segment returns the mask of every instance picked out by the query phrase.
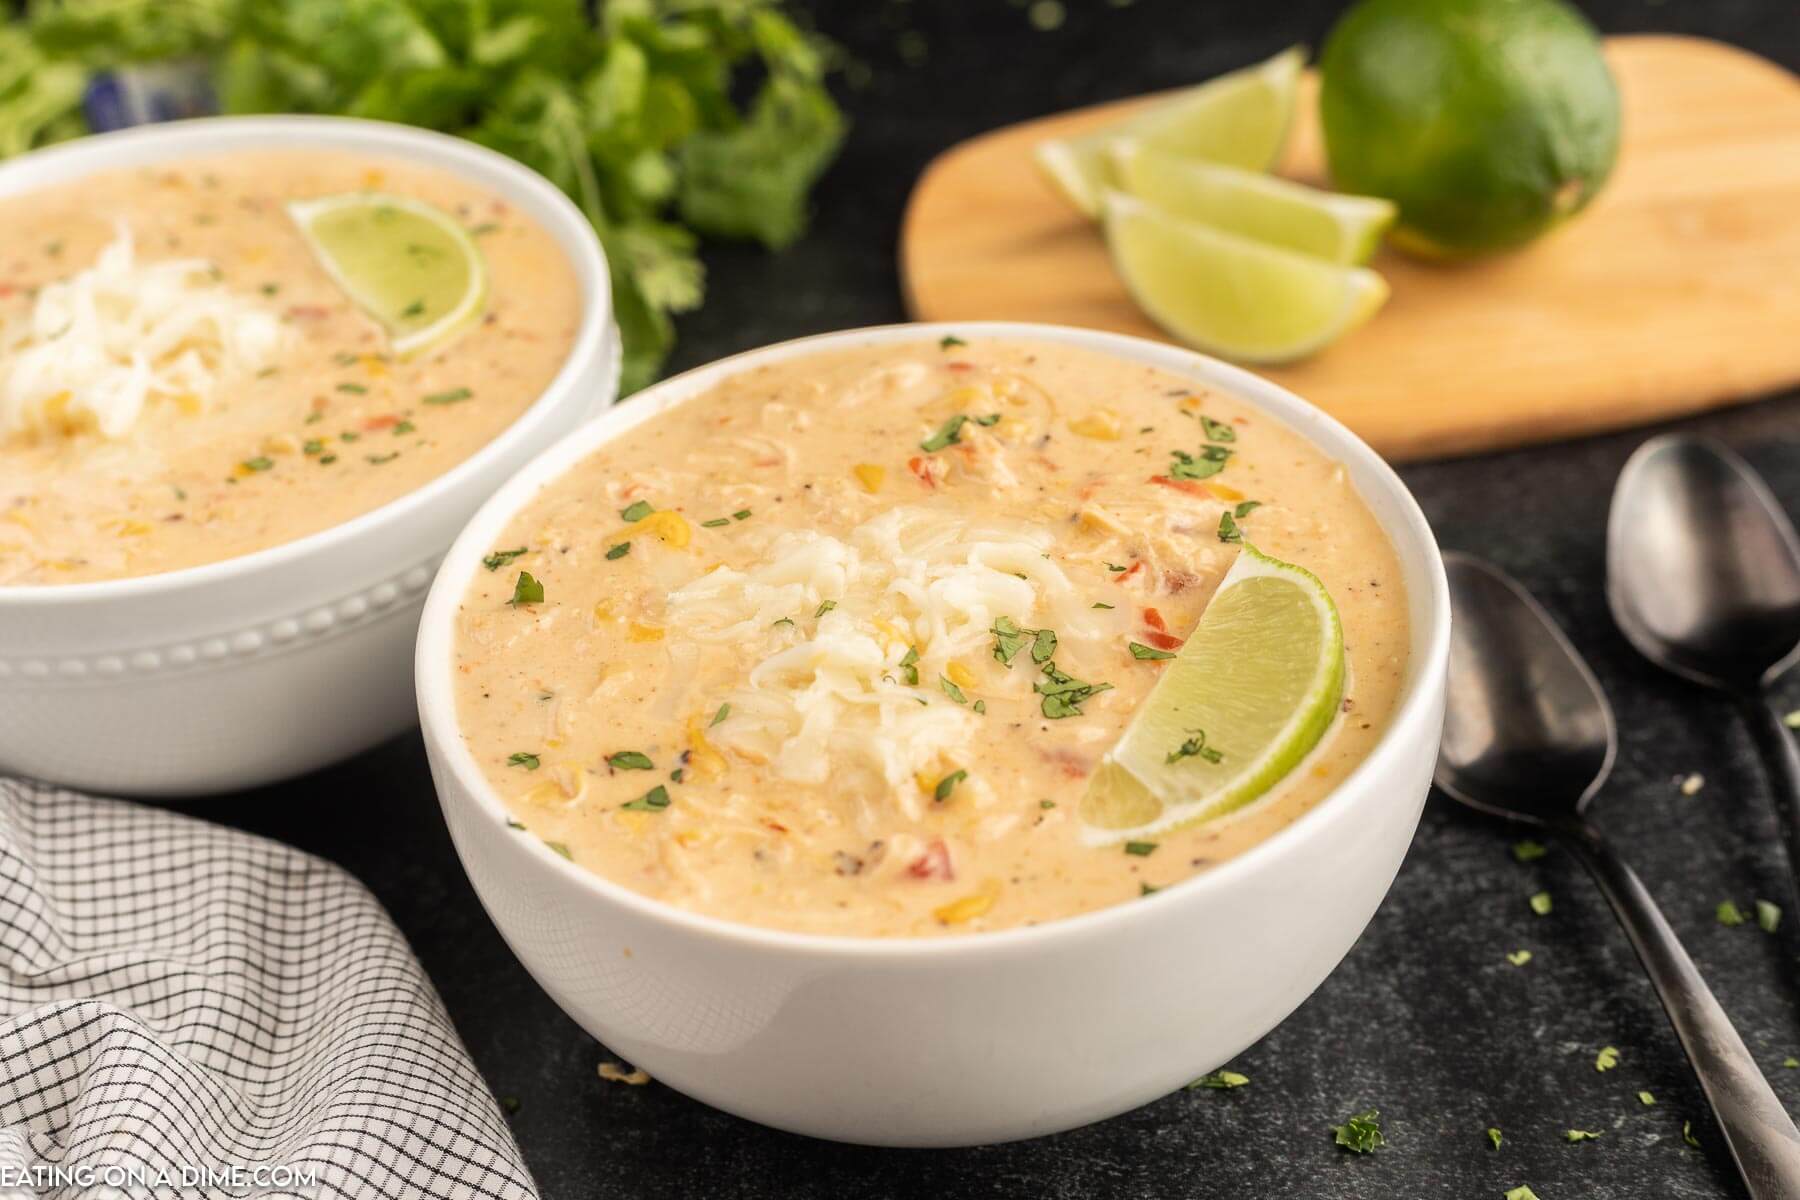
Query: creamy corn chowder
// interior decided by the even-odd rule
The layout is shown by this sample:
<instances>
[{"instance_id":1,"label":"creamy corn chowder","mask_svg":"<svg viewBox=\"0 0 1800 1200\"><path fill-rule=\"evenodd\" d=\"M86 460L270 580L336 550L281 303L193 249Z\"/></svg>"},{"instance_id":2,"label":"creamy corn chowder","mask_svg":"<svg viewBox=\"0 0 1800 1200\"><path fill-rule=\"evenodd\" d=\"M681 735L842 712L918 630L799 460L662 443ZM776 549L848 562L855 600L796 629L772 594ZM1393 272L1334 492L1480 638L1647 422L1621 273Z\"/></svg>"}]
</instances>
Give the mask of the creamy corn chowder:
<instances>
[{"instance_id":1,"label":"creamy corn chowder","mask_svg":"<svg viewBox=\"0 0 1800 1200\"><path fill-rule=\"evenodd\" d=\"M1342 780L1382 734L1407 665L1407 606L1394 549L1336 462L1249 406L1162 371L1058 344L947 339L814 353L746 370L604 446L543 489L490 550L456 617L457 710L468 746L512 812L512 836L532 836L611 881L683 908L755 925L827 934L903 936L1024 926L1139 898L1243 851L1294 820ZM1077 811L1087 780L1167 663L1196 622L1240 547L1220 538L1224 513L1265 552L1315 571L1340 607L1351 682L1333 730L1284 784L1238 814L1121 847L1084 838Z\"/></svg>"},{"instance_id":2,"label":"creamy corn chowder","mask_svg":"<svg viewBox=\"0 0 1800 1200\"><path fill-rule=\"evenodd\" d=\"M574 271L552 237L502 200L447 173L401 162L328 152L272 151L202 158L96 175L0 201L6 247L0 254L0 585L45 585L153 574L233 557L326 529L414 490L472 454L523 413L560 369L582 315ZM489 276L484 308L455 336L412 355L393 354L388 335L326 270L287 207L296 200L372 190L433 206L472 235Z\"/></svg>"}]
</instances>

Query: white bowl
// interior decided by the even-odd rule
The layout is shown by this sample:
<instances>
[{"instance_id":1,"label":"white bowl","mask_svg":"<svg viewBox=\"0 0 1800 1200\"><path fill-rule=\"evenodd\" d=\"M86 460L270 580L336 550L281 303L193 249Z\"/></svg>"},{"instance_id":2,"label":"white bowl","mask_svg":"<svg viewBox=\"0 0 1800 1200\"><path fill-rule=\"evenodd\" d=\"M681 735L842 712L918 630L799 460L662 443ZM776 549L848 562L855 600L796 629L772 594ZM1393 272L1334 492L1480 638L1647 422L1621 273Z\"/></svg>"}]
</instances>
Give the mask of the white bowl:
<instances>
[{"instance_id":1,"label":"white bowl","mask_svg":"<svg viewBox=\"0 0 1800 1200\"><path fill-rule=\"evenodd\" d=\"M421 488L343 524L248 555L158 575L44 587L0 587L0 769L107 792L190 795L253 786L317 768L393 736L414 721L408 664L425 588L451 540L477 506L532 456L611 403L617 392L619 353L605 259L588 222L558 189L519 163L467 141L399 125L329 117L245 117L185 121L106 134L36 152L0 165L0 196L33 190L106 170L194 156L280 147L337 150L424 163L484 187L538 222L563 248L577 276L585 310L567 361L540 397L513 424L475 454Z\"/></svg>"},{"instance_id":2,"label":"white bowl","mask_svg":"<svg viewBox=\"0 0 1800 1200\"><path fill-rule=\"evenodd\" d=\"M656 385L546 452L493 497L454 544L427 599L416 661L420 712L436 785L458 853L488 913L531 974L564 1009L610 1049L676 1089L728 1111L782 1129L851 1142L916 1146L980 1144L1051 1133L1117 1114L1165 1094L1229 1060L1270 1030L1312 992L1351 947L1391 884L1418 822L1440 736L1449 626L1449 597L1437 546L1419 509L1391 469L1345 427L1286 391L1245 371L1168 345L1097 332L1024 323L892 326L803 339L725 360ZM1144 899L1035 927L930 940L806 936L740 925L666 906L574 866L538 840L507 829L507 811L461 739L453 700L453 621L482 555L533 496L602 444L743 369L831 348L950 335L1044 339L1090 348L1185 375L1261 408L1340 461L1397 547L1409 598L1412 635L1409 672L1389 731L1342 785L1296 822L1235 859Z\"/></svg>"}]
</instances>

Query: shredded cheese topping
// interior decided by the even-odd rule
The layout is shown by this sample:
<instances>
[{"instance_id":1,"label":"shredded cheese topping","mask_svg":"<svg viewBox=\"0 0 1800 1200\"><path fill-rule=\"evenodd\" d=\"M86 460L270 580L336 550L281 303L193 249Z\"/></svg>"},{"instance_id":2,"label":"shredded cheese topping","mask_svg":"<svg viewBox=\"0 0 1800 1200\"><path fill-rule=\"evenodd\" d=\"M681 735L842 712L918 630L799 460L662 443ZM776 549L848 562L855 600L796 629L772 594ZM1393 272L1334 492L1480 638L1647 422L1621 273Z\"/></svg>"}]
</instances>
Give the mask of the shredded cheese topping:
<instances>
[{"instance_id":1,"label":"shredded cheese topping","mask_svg":"<svg viewBox=\"0 0 1800 1200\"><path fill-rule=\"evenodd\" d=\"M222 380L267 367L280 347L284 330L275 316L224 286L212 264L197 258L138 263L130 230L122 224L90 268L41 288L27 312L0 326L0 434L72 432L89 427L115 440L129 433L150 403L168 400L196 413L210 407Z\"/></svg>"},{"instance_id":2,"label":"shredded cheese topping","mask_svg":"<svg viewBox=\"0 0 1800 1200\"><path fill-rule=\"evenodd\" d=\"M769 762L780 778L815 784L858 767L874 773L914 816L922 801L916 778L966 742L976 715L944 694L938 678L954 674L953 659L977 660L990 653L994 621L1052 619L1067 636L1093 635L1095 622L1065 574L1048 556L1054 533L1034 524L919 506L892 509L854 528L844 540L807 530L782 532L757 566L745 572L722 566L669 594L671 622L694 641L737 649L754 659L745 687L727 695L732 719L707 732L712 740L755 761ZM1029 691L1029 672L1018 672L1004 686Z\"/></svg>"}]
</instances>

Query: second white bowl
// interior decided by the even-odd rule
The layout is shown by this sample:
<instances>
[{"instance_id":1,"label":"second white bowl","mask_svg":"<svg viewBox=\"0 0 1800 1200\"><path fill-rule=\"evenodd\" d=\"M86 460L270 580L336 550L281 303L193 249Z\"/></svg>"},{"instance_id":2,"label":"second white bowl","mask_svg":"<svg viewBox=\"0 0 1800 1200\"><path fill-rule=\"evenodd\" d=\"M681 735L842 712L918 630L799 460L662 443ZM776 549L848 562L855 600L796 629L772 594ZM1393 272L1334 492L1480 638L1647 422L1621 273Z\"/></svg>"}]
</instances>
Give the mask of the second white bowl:
<instances>
[{"instance_id":1,"label":"second white bowl","mask_svg":"<svg viewBox=\"0 0 1800 1200\"><path fill-rule=\"evenodd\" d=\"M621 364L605 260L587 220L555 186L515 161L466 141L399 125L329 117L246 117L177 122L93 137L21 157L0 167L0 195L33 190L110 169L277 146L334 150L424 163L485 187L541 225L569 256L585 309L570 354L552 383L521 417L477 453L421 488L341 525L248 555L160 575L60 586L0 588L0 769L95 790L139 794L197 794L248 787L305 772L367 748L404 730L414 719L409 663L425 590L450 541L476 507L527 460L614 401Z\"/></svg>"}]
</instances>

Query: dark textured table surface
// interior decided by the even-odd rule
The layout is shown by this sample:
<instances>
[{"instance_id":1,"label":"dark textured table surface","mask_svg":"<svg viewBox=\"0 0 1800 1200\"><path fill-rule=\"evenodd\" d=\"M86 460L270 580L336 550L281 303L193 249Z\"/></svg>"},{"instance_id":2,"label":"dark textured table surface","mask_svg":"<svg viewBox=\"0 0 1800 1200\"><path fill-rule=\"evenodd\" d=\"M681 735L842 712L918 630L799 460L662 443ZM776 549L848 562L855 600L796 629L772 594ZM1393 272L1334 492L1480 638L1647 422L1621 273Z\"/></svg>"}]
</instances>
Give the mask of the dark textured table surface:
<instances>
[{"instance_id":1,"label":"dark textured table surface","mask_svg":"<svg viewBox=\"0 0 1800 1200\"><path fill-rule=\"evenodd\" d=\"M1165 1197L1498 1198L1524 1182L1545 1200L1658 1200L1741 1195L1721 1141L1653 995L1603 902L1566 854L1515 864L1511 834L1433 800L1393 891L1346 962L1292 1017L1233 1064L1253 1081L1238 1090L1181 1092L1101 1125L1034 1142L953 1152L881 1151L812 1142L726 1116L663 1088L602 1083L595 1065L609 1055L554 1006L511 957L463 878L440 819L419 740L411 735L347 765L285 787L188 806L197 813L272 835L342 863L378 893L413 942L494 1092L520 1101L513 1127L546 1197L1148 1196ZM713 254L709 305L684 323L677 367L804 333L903 319L893 254L909 183L937 150L993 126L1069 106L1197 80L1324 34L1337 4L1069 0L1066 24L1042 33L1008 0L846 0L817 10L817 21L867 69L842 90L856 125L841 161L818 193L819 217L810 239L778 257L732 248ZM1800 911L1774 936L1714 920L1718 901L1789 896L1763 778L1734 712L1636 660L1608 620L1601 592L1604 519L1611 481L1643 432L1404 470L1445 546L1490 556L1531 586L1589 656L1616 705L1623 741L1617 772L1596 811L1640 870L1785 1101L1800 1110L1800 1072L1780 1065L1800 1048ZM1595 1L1584 6L1605 31L1675 30L1718 36L1800 69L1800 11L1791 0ZM1800 401L1787 398L1684 422L1740 449L1765 473L1790 511L1800 511ZM1378 1107L1389 1144L1374 1155L1352 1156L1333 1147L1328 1127L1363 1108ZM1556 899L1551 916L1533 916L1526 897L1542 888ZM1594 1054L1615 1045L1620 1066L1599 1074ZM1705 788L1685 796L1672 780L1699 771ZM1568 1128L1602 1131L1598 1141L1565 1143ZM1518 947L1535 954L1524 968L1504 958ZM1497 1152L1483 1131L1505 1131Z\"/></svg>"}]
</instances>

